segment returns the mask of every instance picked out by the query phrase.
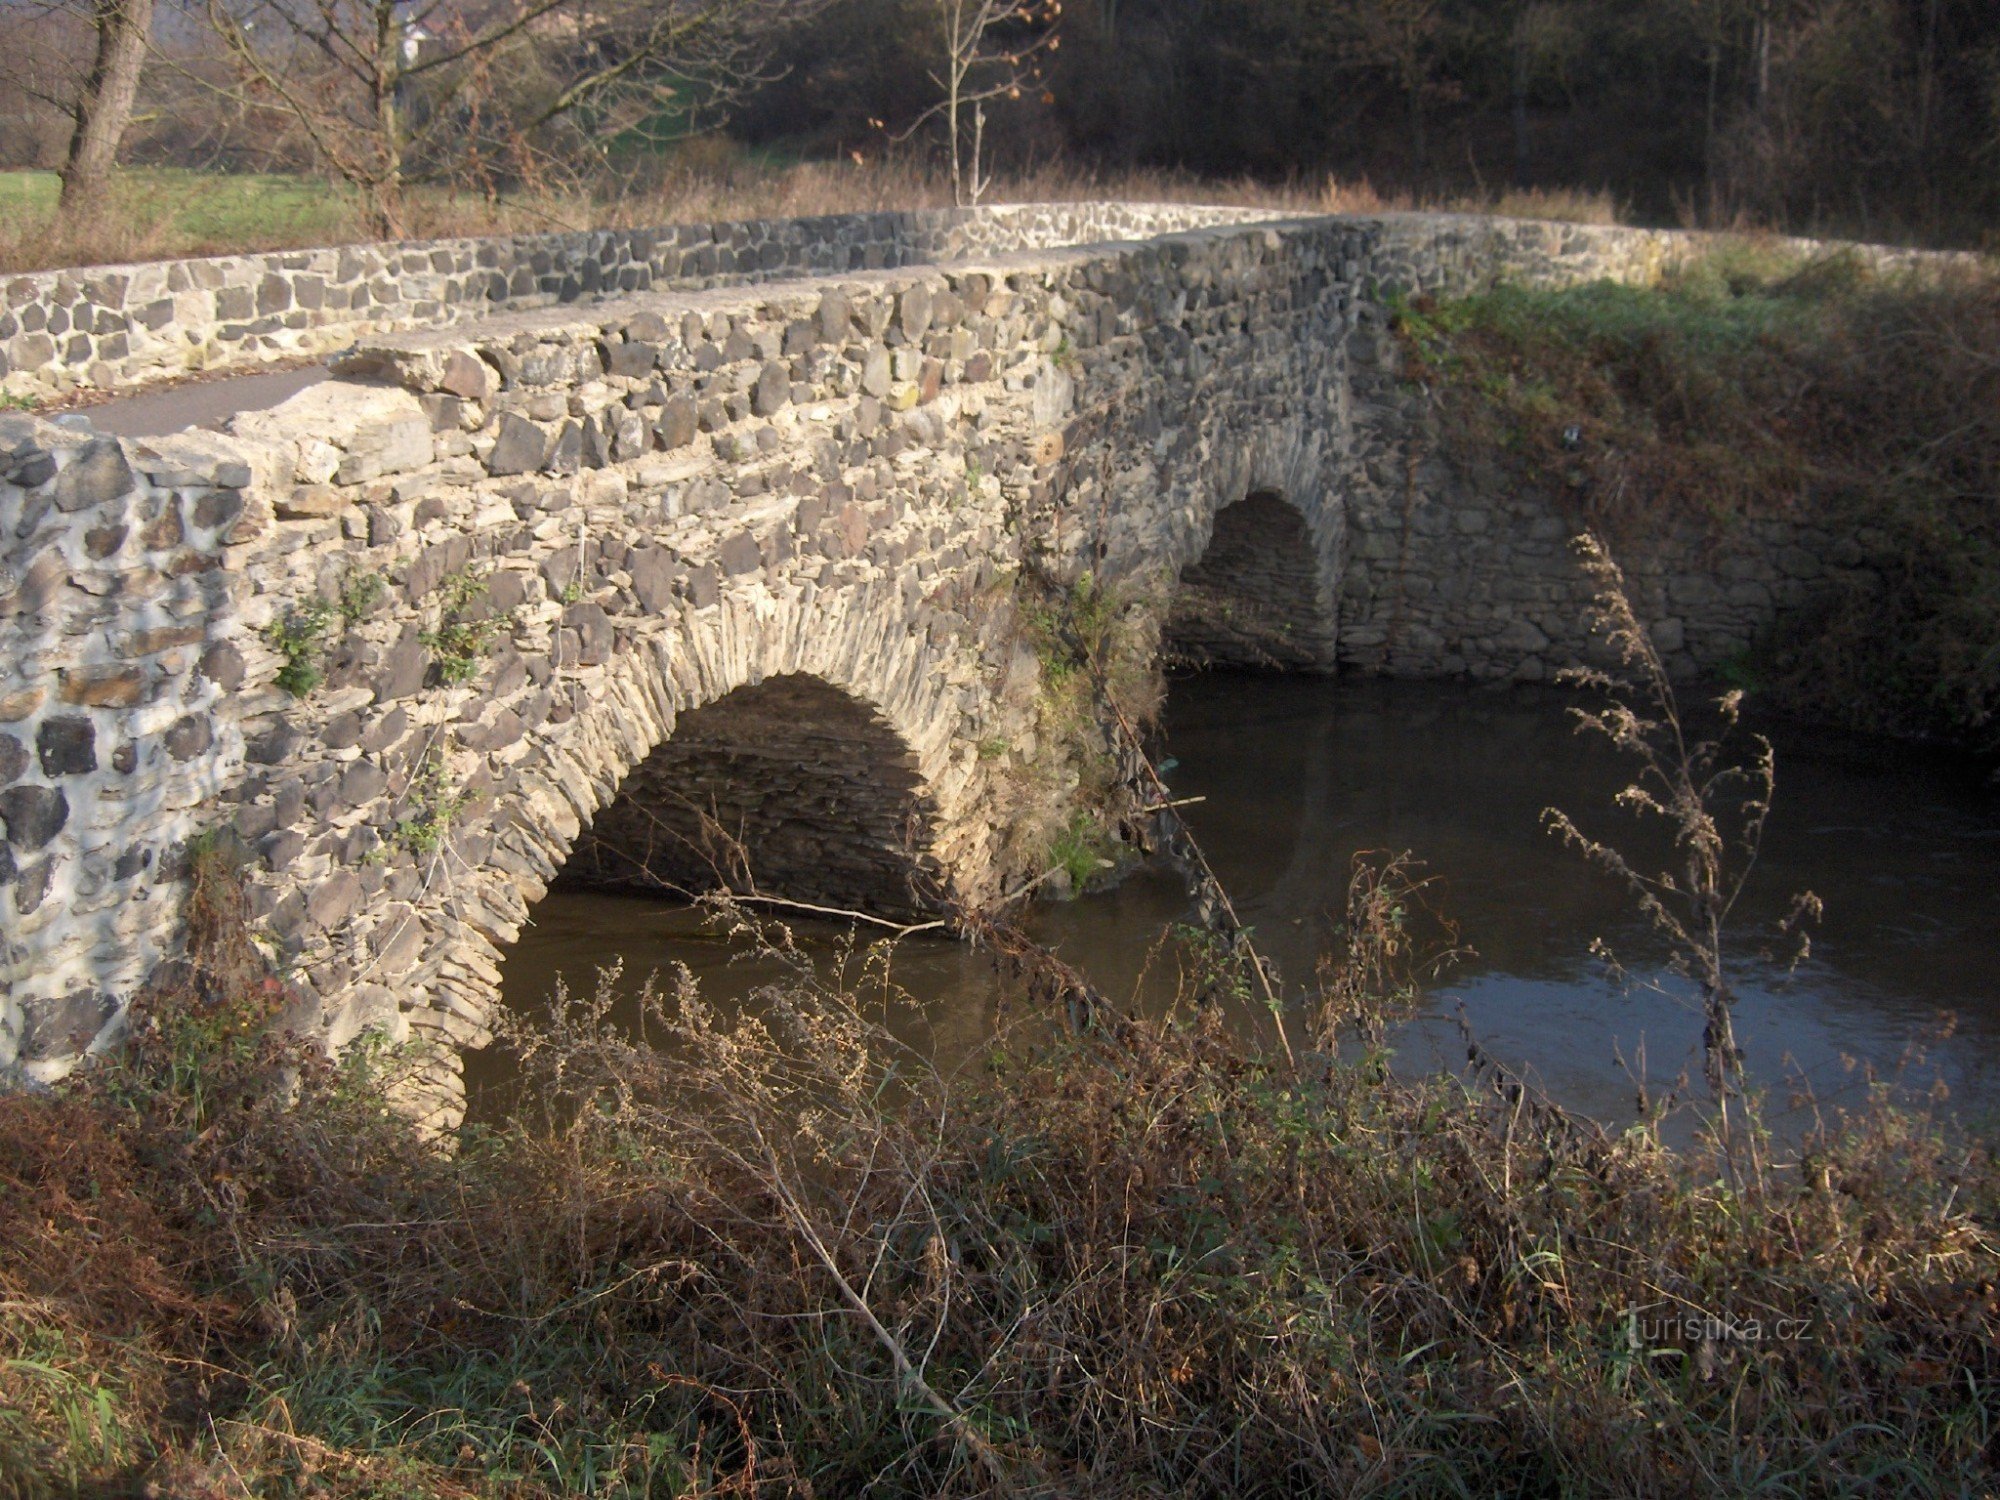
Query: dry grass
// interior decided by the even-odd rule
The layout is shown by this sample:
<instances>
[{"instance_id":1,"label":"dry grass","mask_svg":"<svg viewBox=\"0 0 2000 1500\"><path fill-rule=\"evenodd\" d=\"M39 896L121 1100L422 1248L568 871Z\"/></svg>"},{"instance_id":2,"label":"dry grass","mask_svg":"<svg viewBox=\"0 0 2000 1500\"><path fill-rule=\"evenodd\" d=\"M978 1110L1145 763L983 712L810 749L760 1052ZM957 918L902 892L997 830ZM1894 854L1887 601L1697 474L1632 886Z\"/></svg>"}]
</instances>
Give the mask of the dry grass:
<instances>
[{"instance_id":1,"label":"dry grass","mask_svg":"<svg viewBox=\"0 0 2000 1500\"><path fill-rule=\"evenodd\" d=\"M495 235L949 206L951 190L946 176L917 160L835 161L773 166L718 140L693 144L668 158L642 182L616 190L539 191L494 198L437 186L411 189L408 217L413 238ZM52 225L53 192L2 192L10 222L0 228L0 272L359 242L368 238L358 198L335 185L307 179L136 170L124 175L111 212L98 223L71 228ZM1183 201L1329 212L1370 212L1423 207L1604 223L1616 219L1604 194L1541 192L1431 201L1377 193L1366 183L1264 183L1246 179L1218 180L1171 172L1106 173L1057 165L1002 178L986 202L1087 200Z\"/></svg>"},{"instance_id":2,"label":"dry grass","mask_svg":"<svg viewBox=\"0 0 2000 1500\"><path fill-rule=\"evenodd\" d=\"M527 1082L507 1126L464 1132L448 1155L387 1108L400 1060L378 1050L333 1069L266 1030L279 993L219 994L228 911L202 937L190 983L150 1005L130 1047L49 1096L0 1103L0 1495L423 1496L986 1494L1936 1493L1990 1484L2000 1463L1999 1185L1989 1158L1927 1119L1878 1104L1813 1140L1797 1165L1730 1188L1707 1156L1676 1157L1643 1132L1612 1140L1539 1110L1509 1085L1394 1081L1355 1016L1408 991L1407 906L1374 870L1352 909L1365 924L1326 980L1343 1024L1296 1067L1250 1051L1206 1014L1151 1026L1100 1016L1085 1036L995 1049L952 1077L894 1044L851 992L800 978L725 1018L684 984L646 995L643 1039L606 1024L612 988L511 1030Z\"/></svg>"}]
</instances>

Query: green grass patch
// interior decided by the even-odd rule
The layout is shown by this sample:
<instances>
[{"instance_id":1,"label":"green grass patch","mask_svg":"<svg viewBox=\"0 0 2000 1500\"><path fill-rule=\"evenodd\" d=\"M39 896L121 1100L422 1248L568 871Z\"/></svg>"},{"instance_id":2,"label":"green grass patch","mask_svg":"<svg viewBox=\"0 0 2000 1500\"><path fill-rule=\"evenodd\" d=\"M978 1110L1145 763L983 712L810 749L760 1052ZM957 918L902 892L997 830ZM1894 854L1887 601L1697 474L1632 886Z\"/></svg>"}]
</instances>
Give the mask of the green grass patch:
<instances>
[{"instance_id":1,"label":"green grass patch","mask_svg":"<svg viewBox=\"0 0 2000 1500\"><path fill-rule=\"evenodd\" d=\"M288 174L232 174L159 167L121 169L113 189L116 212L138 237L154 236L170 244L226 249L278 241L338 238L352 231L354 208L352 194L323 180ZM45 171L0 171L0 211L15 223L15 234L32 225L46 226L54 217L59 189L57 174Z\"/></svg>"}]
</instances>

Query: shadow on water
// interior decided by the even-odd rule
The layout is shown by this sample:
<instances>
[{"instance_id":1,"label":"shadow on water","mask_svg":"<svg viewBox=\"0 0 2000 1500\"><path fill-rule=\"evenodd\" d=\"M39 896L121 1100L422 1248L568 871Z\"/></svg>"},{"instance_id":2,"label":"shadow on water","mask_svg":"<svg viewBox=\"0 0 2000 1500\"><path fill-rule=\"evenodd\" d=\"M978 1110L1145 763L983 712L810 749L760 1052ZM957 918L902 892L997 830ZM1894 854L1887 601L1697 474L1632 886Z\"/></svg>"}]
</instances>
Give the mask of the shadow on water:
<instances>
[{"instance_id":1,"label":"shadow on water","mask_svg":"<svg viewBox=\"0 0 2000 1500\"><path fill-rule=\"evenodd\" d=\"M1437 878L1436 901L1472 952L1435 986L1425 1015L1396 1036L1400 1067L1458 1066L1465 1054L1450 1019L1461 1003L1491 1053L1539 1081L1559 1102L1612 1124L1631 1118L1633 1091L1616 1059L1644 1054L1655 1087L1699 1066L1700 1018L1621 892L1541 829L1542 809L1558 804L1592 832L1625 844L1634 824L1610 805L1625 765L1603 745L1574 733L1567 695L1553 690L1209 674L1176 681L1167 706L1166 740L1175 795L1201 798L1185 815L1240 913L1296 992L1333 935L1356 851L1411 849ZM1739 1034L1754 1079L1769 1087L1774 1127L1787 1132L1788 1079L1804 1077L1822 1104L1856 1101L1865 1075L1850 1060L1893 1071L1913 1046L1926 1052L1909 1083L1947 1086L1962 1117L1988 1118L2000 1093L2000 989L1992 935L2000 929L2000 813L1961 763L1900 747L1797 730L1779 731L1779 794L1735 942ZM783 966L705 930L699 914L641 898L562 892L545 899L505 965L506 1004L534 1008L560 975L587 992L595 967L622 956L628 981L684 963L713 1002L730 1003L784 977ZM1187 894L1171 871L1146 868L1111 892L1033 910L1026 925L1114 997L1157 1008L1172 986L1149 962L1165 930L1191 913ZM896 948L887 973L850 969L878 994L906 992L885 1011L900 1037L946 1062L971 1053L1017 1006L985 956L953 942L912 938ZM1828 908L1810 960L1795 971L1766 951L1769 924L1798 889L1815 889ZM837 928L794 927L823 967L840 961ZM1617 982L1587 950L1596 936L1609 942L1638 984ZM505 1076L494 1058L471 1059L474 1093ZM1943 1014L1956 1015L1956 1031L1940 1038Z\"/></svg>"}]
</instances>

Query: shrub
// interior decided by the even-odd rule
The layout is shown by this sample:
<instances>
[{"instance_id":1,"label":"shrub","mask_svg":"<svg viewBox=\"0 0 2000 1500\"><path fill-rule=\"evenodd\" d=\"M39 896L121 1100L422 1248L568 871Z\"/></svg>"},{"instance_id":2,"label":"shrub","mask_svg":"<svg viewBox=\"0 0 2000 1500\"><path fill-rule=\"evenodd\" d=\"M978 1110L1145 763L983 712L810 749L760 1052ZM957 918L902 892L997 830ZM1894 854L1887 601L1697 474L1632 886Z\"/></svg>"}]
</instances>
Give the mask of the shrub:
<instances>
[{"instance_id":1,"label":"shrub","mask_svg":"<svg viewBox=\"0 0 2000 1500\"><path fill-rule=\"evenodd\" d=\"M1344 1039L1373 994L1407 1002L1409 894L1380 865L1364 874L1320 1049L1295 1066L1232 1039L1213 1008L1157 1024L1100 1015L1083 1035L1019 1033L952 1077L895 1042L858 997L799 973L736 1016L709 1009L687 977L640 994L641 1035L609 1024L621 976L504 1028L523 1075L508 1117L437 1140L391 1107L414 1057L363 1047L337 1067L272 1027L291 998L275 980L232 980L225 921L199 942L186 982L146 1003L129 1046L47 1095L0 1102L0 1494L32 1496L155 1487L176 1495L936 1494L1010 1492L1252 1494L1953 1491L1990 1482L2000 1455L2000 1182L1985 1151L1881 1100L1812 1140L1792 1168L1731 1187L1705 1151L1681 1158L1644 1130L1613 1139L1464 1078L1399 1079L1380 1065L1379 1036L1348 1062Z\"/></svg>"}]
</instances>

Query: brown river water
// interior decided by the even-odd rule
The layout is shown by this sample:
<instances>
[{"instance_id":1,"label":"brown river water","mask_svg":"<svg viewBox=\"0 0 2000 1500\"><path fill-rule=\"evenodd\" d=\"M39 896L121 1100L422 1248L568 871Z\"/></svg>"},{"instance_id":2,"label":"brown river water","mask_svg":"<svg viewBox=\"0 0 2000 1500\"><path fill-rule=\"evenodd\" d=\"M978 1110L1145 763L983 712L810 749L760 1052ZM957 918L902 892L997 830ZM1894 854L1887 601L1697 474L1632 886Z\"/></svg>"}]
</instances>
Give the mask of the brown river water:
<instances>
[{"instance_id":1,"label":"brown river water","mask_svg":"<svg viewBox=\"0 0 2000 1500\"><path fill-rule=\"evenodd\" d=\"M1632 1118L1633 1089L1617 1059L1642 1049L1656 1086L1699 1066L1701 1019L1626 896L1541 828L1542 809L1560 805L1591 831L1630 844L1634 825L1609 804L1628 767L1601 742L1575 733L1567 694L1554 690L1216 674L1177 679L1170 693L1159 754L1176 797L1200 798L1183 815L1258 943L1299 993L1337 925L1356 851L1410 850L1436 879L1428 894L1471 951L1429 986L1424 1013L1394 1035L1399 1070L1460 1066L1466 1053L1453 1020L1461 1007L1490 1054L1530 1076L1558 1102L1614 1126ZM1737 1029L1753 1080L1766 1085L1773 1128L1796 1132L1807 1119L1791 1102L1803 1078L1822 1107L1856 1102L1868 1062L1916 1087L1948 1089L1950 1111L1971 1123L2000 1119L2000 802L1964 762L1907 747L1780 726L1778 797L1739 920ZM699 913L638 897L560 891L545 899L504 965L505 1003L535 1009L560 977L588 992L597 967L622 958L626 982L685 965L713 1002L738 1003L785 970L707 928ZM1191 917L1189 893L1173 869L1155 863L1106 892L1035 906L1024 924L1115 999L1145 1010L1165 1003L1168 964L1148 963L1166 929ZM907 995L887 1008L898 1033L945 1062L967 1055L1023 1004L984 954L945 938L903 939L881 967L849 970L866 992ZM1770 949L1769 926L1799 889L1813 889L1827 905L1809 960L1795 969ZM794 924L801 942L825 966L839 962L843 928ZM476 1101L507 1076L503 1061L476 1054L467 1068ZM1592 938L1605 938L1626 968L1622 979L1589 953Z\"/></svg>"}]
</instances>

